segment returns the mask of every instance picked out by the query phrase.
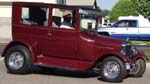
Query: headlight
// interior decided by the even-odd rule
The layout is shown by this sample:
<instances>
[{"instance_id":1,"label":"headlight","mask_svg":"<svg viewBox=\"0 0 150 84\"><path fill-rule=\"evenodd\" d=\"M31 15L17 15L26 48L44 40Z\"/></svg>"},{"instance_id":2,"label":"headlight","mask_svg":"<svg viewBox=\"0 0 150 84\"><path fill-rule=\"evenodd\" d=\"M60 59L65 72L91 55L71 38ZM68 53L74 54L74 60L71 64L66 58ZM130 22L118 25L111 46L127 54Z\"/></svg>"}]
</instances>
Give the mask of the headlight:
<instances>
[{"instance_id":1,"label":"headlight","mask_svg":"<svg viewBox=\"0 0 150 84\"><path fill-rule=\"evenodd\" d=\"M134 55L136 55L138 51L137 51L136 47L133 46L128 42L127 41L122 44L122 48L120 52L122 54L126 56L131 57Z\"/></svg>"},{"instance_id":2,"label":"headlight","mask_svg":"<svg viewBox=\"0 0 150 84\"><path fill-rule=\"evenodd\" d=\"M131 53L130 51L131 55L136 55L138 52L137 48L133 46L131 48Z\"/></svg>"}]
</instances>

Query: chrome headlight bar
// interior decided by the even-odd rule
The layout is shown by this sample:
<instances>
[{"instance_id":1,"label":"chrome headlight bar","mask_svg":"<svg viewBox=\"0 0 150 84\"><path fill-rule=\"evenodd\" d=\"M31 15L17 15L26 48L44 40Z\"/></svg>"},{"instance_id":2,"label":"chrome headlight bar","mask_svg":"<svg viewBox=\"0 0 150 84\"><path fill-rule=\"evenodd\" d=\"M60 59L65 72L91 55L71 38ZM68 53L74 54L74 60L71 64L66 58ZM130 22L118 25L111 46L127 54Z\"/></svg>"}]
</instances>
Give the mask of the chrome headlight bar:
<instances>
[{"instance_id":1,"label":"chrome headlight bar","mask_svg":"<svg viewBox=\"0 0 150 84\"><path fill-rule=\"evenodd\" d=\"M120 53L128 57L131 57L137 54L138 51L137 51L136 47L132 46L130 42L127 40L125 40L122 45L122 49L121 49Z\"/></svg>"}]
</instances>

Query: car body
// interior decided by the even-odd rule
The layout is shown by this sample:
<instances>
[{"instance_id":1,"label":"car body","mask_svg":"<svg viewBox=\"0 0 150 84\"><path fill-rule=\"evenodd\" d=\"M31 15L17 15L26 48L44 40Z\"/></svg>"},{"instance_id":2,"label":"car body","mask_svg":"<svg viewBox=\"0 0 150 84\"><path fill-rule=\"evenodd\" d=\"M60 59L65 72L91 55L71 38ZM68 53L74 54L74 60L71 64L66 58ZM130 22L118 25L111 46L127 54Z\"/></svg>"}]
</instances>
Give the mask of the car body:
<instances>
[{"instance_id":1,"label":"car body","mask_svg":"<svg viewBox=\"0 0 150 84\"><path fill-rule=\"evenodd\" d=\"M127 74L131 74L135 76L142 76L144 73L146 68L145 63L146 56L138 51L125 40L118 39L102 36L97 34L94 29L96 28L97 24L97 18L98 12L91 10L84 10L77 7L71 6L66 6L50 4L40 3L18 2L14 2L12 12L13 10L12 17L12 31L13 39L6 47L2 55L5 56L5 62L8 72L16 74L22 74L26 73L31 69L32 65L42 66L47 67L60 68L69 70L78 71L97 70L99 74L101 74L103 80L111 82L122 81ZM61 28L59 27L61 23L60 21L64 20L62 16L67 14L70 13L72 18L72 25L73 25L71 29ZM23 22L24 18L31 21L27 23ZM46 25L43 22L48 21ZM52 24L54 20L55 25ZM140 60L140 63L136 62ZM55 19L52 18L55 17ZM142 61L142 66L141 64Z\"/></svg>"}]
</instances>

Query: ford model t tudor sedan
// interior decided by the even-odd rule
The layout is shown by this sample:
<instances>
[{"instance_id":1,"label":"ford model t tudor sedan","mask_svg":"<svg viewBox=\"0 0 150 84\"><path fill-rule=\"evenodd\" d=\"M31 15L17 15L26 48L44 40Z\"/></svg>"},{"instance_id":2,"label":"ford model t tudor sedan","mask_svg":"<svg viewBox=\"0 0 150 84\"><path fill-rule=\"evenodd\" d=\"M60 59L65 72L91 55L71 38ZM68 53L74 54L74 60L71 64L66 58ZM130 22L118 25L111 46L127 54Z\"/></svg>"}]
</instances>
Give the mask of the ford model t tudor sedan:
<instances>
[{"instance_id":1,"label":"ford model t tudor sedan","mask_svg":"<svg viewBox=\"0 0 150 84\"><path fill-rule=\"evenodd\" d=\"M117 82L121 81L128 75L135 77L140 77L144 74L146 67L146 59L145 55L139 52L135 47L131 45L129 41L125 40L117 39L104 36L98 35L96 31L97 25L97 20L99 13L95 11L82 8L83 9L73 6L66 6L50 4L40 3L18 2L14 2L12 9L12 33L13 39L6 47L2 55L5 57L5 64L8 72L15 74L24 74L28 73L31 69L32 65L35 65L40 67L55 68L59 68L67 70L78 71L83 71L92 70L99 74L102 80L110 82Z\"/></svg>"}]
</instances>

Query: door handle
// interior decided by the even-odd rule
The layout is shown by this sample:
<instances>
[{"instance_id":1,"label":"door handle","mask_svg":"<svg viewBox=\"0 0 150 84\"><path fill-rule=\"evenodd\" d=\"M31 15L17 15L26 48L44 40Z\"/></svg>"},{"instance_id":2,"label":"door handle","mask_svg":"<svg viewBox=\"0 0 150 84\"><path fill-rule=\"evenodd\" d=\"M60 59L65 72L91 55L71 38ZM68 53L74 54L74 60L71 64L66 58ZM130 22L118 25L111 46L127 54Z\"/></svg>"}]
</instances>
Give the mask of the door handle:
<instances>
[{"instance_id":1,"label":"door handle","mask_svg":"<svg viewBox=\"0 0 150 84\"><path fill-rule=\"evenodd\" d=\"M52 33L50 32L48 32L48 36L52 36Z\"/></svg>"},{"instance_id":2,"label":"door handle","mask_svg":"<svg viewBox=\"0 0 150 84\"><path fill-rule=\"evenodd\" d=\"M111 32L111 34L115 34L115 32Z\"/></svg>"}]
</instances>

